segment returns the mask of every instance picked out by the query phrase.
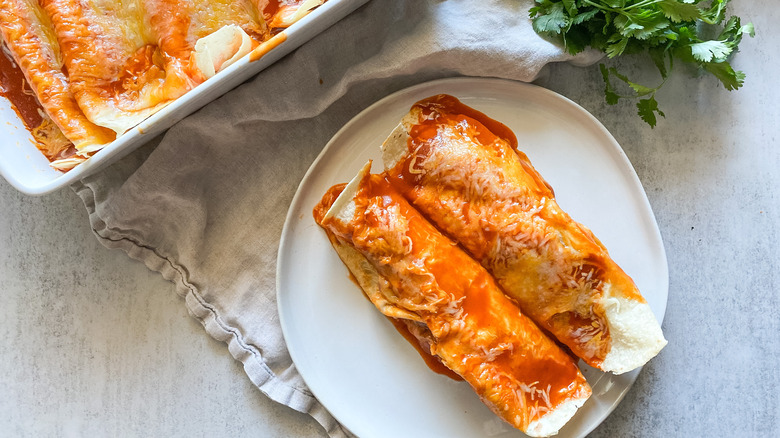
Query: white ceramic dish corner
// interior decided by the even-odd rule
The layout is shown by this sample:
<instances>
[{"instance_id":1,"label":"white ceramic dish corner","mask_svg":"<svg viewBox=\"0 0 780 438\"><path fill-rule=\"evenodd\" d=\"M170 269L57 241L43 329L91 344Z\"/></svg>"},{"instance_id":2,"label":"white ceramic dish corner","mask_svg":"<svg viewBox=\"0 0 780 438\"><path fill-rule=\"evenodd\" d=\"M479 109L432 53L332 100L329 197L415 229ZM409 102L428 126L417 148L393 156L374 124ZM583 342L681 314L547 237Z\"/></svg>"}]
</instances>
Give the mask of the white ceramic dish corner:
<instances>
[{"instance_id":1,"label":"white ceramic dish corner","mask_svg":"<svg viewBox=\"0 0 780 438\"><path fill-rule=\"evenodd\" d=\"M613 258L634 278L660 322L665 312L668 289L667 263L661 236L640 181L619 145L604 127L586 111L569 100L543 88L510 81L473 78L459 78L431 82L406 89L385 98L360 113L333 137L305 175L291 204L281 238L277 268L277 298L283 332L295 365L315 395L340 422L359 436L376 438L415 437L521 437L525 435L504 423L484 406L466 383L453 381L430 371L413 348L363 296L312 217L312 209L331 185L349 181L369 158L375 159L374 172L381 170L380 144L416 100L440 93L448 93L509 126L517 135L521 148L556 191L558 203L577 220L590 227L608 247ZM593 389L593 395L558 436L565 438L582 437L599 425L625 396L640 370L616 376L585 367L583 371Z\"/></svg>"},{"instance_id":2,"label":"white ceramic dish corner","mask_svg":"<svg viewBox=\"0 0 780 438\"><path fill-rule=\"evenodd\" d=\"M140 146L177 122L261 71L335 23L369 0L330 0L284 31L286 40L256 61L251 61L248 55L164 108L121 136L78 167L66 173L52 169L43 155L36 149L32 137L6 99L0 99L0 174L13 186L21 192L32 195L42 195L59 189L102 169Z\"/></svg>"}]
</instances>

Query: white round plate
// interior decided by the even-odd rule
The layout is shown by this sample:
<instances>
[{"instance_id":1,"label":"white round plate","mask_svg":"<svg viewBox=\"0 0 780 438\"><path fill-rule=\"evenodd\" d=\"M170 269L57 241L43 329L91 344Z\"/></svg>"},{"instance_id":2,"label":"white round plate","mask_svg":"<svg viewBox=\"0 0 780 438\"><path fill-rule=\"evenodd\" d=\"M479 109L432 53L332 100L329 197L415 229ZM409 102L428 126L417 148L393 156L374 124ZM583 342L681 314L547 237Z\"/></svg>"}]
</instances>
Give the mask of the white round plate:
<instances>
[{"instance_id":1,"label":"white round plate","mask_svg":"<svg viewBox=\"0 0 780 438\"><path fill-rule=\"evenodd\" d=\"M374 172L381 171L380 145L415 101L437 94L448 93L510 127L517 134L519 146L554 189L560 206L576 220L591 228L621 267L635 280L660 322L663 318L668 294L668 275L666 258L658 227L640 182L626 156L612 136L593 116L571 101L549 90L518 82L478 78L456 78L425 83L394 93L364 110L340 130L325 147L303 179L289 209L280 244L277 271L278 306L283 332L293 361L314 394L339 421L358 436L366 438L429 437L524 437L488 410L468 385L431 372L411 346L362 294L312 216L312 209L331 185L349 181L368 159L374 159ZM599 425L623 398L638 374L638 370L616 377L585 366L583 372L593 388L593 395L558 436L582 437Z\"/></svg>"}]
</instances>

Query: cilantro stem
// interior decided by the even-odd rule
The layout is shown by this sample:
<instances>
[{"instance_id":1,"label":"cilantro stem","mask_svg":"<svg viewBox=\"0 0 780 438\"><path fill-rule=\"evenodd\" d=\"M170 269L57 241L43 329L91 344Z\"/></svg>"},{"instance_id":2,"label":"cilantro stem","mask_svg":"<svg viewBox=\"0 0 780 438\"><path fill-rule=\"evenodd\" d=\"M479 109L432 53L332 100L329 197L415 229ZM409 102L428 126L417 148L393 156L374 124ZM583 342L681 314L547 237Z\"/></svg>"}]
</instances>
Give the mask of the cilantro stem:
<instances>
[{"instance_id":1,"label":"cilantro stem","mask_svg":"<svg viewBox=\"0 0 780 438\"><path fill-rule=\"evenodd\" d=\"M590 0L583 0L583 4L584 3L602 10L604 10L616 13L623 15L628 15L628 12L634 9L641 8L653 5L661 2L663 0L644 0L634 4L621 8L614 8L607 5L602 2L596 3Z\"/></svg>"},{"instance_id":2,"label":"cilantro stem","mask_svg":"<svg viewBox=\"0 0 780 438\"><path fill-rule=\"evenodd\" d=\"M598 4L593 2L589 0L583 0L583 3L587 4L602 10L606 10L611 12L620 13L620 10L612 8L603 4Z\"/></svg>"},{"instance_id":3,"label":"cilantro stem","mask_svg":"<svg viewBox=\"0 0 780 438\"><path fill-rule=\"evenodd\" d=\"M624 11L628 11L636 8L640 8L658 3L661 1L659 0L645 0L623 8Z\"/></svg>"},{"instance_id":4,"label":"cilantro stem","mask_svg":"<svg viewBox=\"0 0 780 438\"><path fill-rule=\"evenodd\" d=\"M643 94L639 94L635 92L634 94L619 94L615 93L619 98L624 99L631 99L645 96L649 95L654 97L656 93L660 90L667 81L668 77L662 79L660 84L653 88L651 88L652 91Z\"/></svg>"}]
</instances>

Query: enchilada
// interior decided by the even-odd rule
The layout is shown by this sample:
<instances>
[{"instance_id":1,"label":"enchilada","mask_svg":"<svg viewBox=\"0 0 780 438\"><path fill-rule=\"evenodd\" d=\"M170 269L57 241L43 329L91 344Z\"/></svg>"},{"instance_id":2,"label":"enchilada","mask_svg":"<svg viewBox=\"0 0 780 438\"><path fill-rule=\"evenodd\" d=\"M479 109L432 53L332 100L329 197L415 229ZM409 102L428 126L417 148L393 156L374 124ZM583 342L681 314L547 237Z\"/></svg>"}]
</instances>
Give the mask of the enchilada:
<instances>
[{"instance_id":1,"label":"enchilada","mask_svg":"<svg viewBox=\"0 0 780 438\"><path fill-rule=\"evenodd\" d=\"M518 150L516 137L507 127L447 95L437 95L416 103L381 147L388 179L397 190L447 235L458 242L494 276L504 291L519 304L524 313L566 345L589 365L618 374L637 368L656 355L666 343L657 320L631 278L612 260L603 244L583 225L575 221L557 205L553 190L531 164L527 156Z\"/></svg>"}]
</instances>

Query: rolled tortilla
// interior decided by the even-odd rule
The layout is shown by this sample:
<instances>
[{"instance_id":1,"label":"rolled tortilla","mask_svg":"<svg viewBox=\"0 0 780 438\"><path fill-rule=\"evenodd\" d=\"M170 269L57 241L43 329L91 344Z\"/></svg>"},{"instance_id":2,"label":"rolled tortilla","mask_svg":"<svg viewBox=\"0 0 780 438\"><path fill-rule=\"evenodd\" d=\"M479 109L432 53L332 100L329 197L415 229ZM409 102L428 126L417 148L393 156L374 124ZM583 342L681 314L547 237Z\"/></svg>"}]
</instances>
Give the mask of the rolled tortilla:
<instances>
[{"instance_id":1,"label":"rolled tortilla","mask_svg":"<svg viewBox=\"0 0 780 438\"><path fill-rule=\"evenodd\" d=\"M335 249L369 298L384 315L413 321L425 326L431 354L470 384L485 404L507 422L531 436L552 436L568 421L591 394L591 389L571 357L553 342L502 293L489 273L432 225L380 176L369 174L370 162L346 187L338 186L330 190L315 209L315 219L328 233Z\"/></svg>"},{"instance_id":2,"label":"rolled tortilla","mask_svg":"<svg viewBox=\"0 0 780 438\"><path fill-rule=\"evenodd\" d=\"M382 146L384 164L390 183L443 232L458 242L493 275L506 293L519 304L524 313L566 345L589 365L618 374L637 368L656 355L666 343L657 320L631 278L612 260L603 244L584 226L571 219L557 204L552 190L523 153L516 150L516 139L507 127L464 105L452 96L438 95L416 103Z\"/></svg>"},{"instance_id":3,"label":"rolled tortilla","mask_svg":"<svg viewBox=\"0 0 780 438\"><path fill-rule=\"evenodd\" d=\"M66 138L78 149L98 149L114 139L114 133L89 121L78 105L72 91L67 77L63 70L63 63L58 42L49 18L36 1L26 0L0 0L0 32L4 41L34 92L41 106ZM55 149L43 151L50 160L57 159L70 145L60 141Z\"/></svg>"},{"instance_id":4,"label":"rolled tortilla","mask_svg":"<svg viewBox=\"0 0 780 438\"><path fill-rule=\"evenodd\" d=\"M161 98L160 88L171 88L171 83L181 81L168 78L155 57L154 36L144 15L144 9L140 0L83 2L79 0L41 0L41 4L51 20L61 51L71 88L79 105L90 121L120 134L139 123L167 103L167 99ZM79 149L82 153L92 152L95 148Z\"/></svg>"}]
</instances>

